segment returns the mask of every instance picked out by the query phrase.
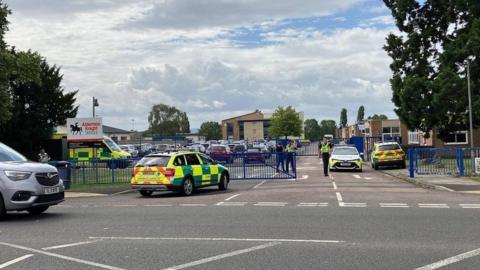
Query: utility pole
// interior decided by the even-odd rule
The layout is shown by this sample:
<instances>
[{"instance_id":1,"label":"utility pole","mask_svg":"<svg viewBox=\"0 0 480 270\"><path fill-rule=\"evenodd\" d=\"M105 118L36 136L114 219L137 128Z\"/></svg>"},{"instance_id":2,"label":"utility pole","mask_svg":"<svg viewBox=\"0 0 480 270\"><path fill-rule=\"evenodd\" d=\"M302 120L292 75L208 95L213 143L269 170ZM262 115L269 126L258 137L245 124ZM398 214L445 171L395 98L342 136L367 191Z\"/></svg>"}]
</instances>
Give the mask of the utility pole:
<instances>
[{"instance_id":1,"label":"utility pole","mask_svg":"<svg viewBox=\"0 0 480 270\"><path fill-rule=\"evenodd\" d=\"M470 143L472 149L474 147L473 136L473 121L472 110L471 91L470 72L470 61L467 61L467 82L468 94L469 112L469 116L470 134Z\"/></svg>"},{"instance_id":2,"label":"utility pole","mask_svg":"<svg viewBox=\"0 0 480 270\"><path fill-rule=\"evenodd\" d=\"M92 110L93 114L92 117L94 118L96 117L95 112L95 107L98 107L99 106L98 99L97 99L94 97L92 97Z\"/></svg>"}]
</instances>

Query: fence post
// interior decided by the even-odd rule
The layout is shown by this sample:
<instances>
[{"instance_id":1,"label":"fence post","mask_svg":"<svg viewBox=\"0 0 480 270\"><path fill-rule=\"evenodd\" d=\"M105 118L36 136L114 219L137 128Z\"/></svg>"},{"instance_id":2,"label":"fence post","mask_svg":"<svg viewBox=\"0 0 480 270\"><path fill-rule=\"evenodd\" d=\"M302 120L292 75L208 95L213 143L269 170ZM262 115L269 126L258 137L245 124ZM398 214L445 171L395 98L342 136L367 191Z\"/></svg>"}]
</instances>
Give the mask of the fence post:
<instances>
[{"instance_id":1,"label":"fence post","mask_svg":"<svg viewBox=\"0 0 480 270\"><path fill-rule=\"evenodd\" d=\"M410 178L414 178L414 174L415 164L414 160L415 158L415 150L414 148L410 148L409 151L409 176Z\"/></svg>"},{"instance_id":2,"label":"fence post","mask_svg":"<svg viewBox=\"0 0 480 270\"><path fill-rule=\"evenodd\" d=\"M460 176L465 176L464 156L464 150L461 148L457 148L457 163L459 171Z\"/></svg>"},{"instance_id":3,"label":"fence post","mask_svg":"<svg viewBox=\"0 0 480 270\"><path fill-rule=\"evenodd\" d=\"M112 183L115 183L115 173L116 165L117 165L115 160L112 159L111 161L112 161L111 171L112 175Z\"/></svg>"},{"instance_id":4,"label":"fence post","mask_svg":"<svg viewBox=\"0 0 480 270\"><path fill-rule=\"evenodd\" d=\"M297 171L296 160L297 156L296 153L293 153L293 160L292 165L293 163L293 169L292 167L294 175L294 179L297 180Z\"/></svg>"},{"instance_id":5,"label":"fence post","mask_svg":"<svg viewBox=\"0 0 480 270\"><path fill-rule=\"evenodd\" d=\"M246 154L244 153L242 154L243 160L243 179L246 179L246 160L245 162Z\"/></svg>"}]
</instances>

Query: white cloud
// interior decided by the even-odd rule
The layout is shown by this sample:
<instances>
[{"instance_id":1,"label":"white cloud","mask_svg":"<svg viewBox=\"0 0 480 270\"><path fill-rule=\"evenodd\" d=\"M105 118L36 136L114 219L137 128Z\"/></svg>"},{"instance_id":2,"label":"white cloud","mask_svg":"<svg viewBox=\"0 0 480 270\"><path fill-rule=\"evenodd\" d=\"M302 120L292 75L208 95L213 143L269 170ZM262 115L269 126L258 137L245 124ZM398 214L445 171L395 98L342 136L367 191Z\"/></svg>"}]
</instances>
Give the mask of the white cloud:
<instances>
[{"instance_id":1,"label":"white cloud","mask_svg":"<svg viewBox=\"0 0 480 270\"><path fill-rule=\"evenodd\" d=\"M34 11L24 7L10 17L11 25L6 42L19 48L37 50L52 63L62 66L65 87L69 90L79 89L80 116L91 116L91 96L99 97L100 105L96 111L107 124L127 129L131 129L131 120L134 119L136 128L146 129L148 113L153 104L166 103L188 112L192 127L199 127L202 121L216 121L258 109L272 111L278 106L292 105L305 112L307 118L331 118L337 120L341 108L346 107L352 114L361 104L365 105L368 113L387 113L392 111L388 64L390 60L382 49L388 29L369 27L323 31L311 28L271 30L282 25L277 19L335 13L335 10L347 8L357 1L305 1L304 5L289 1L239 1L223 1L211 6L212 1L201 0L190 6L183 1L165 1L154 4L138 4L134 1L123 1L117 4L105 0L90 10L83 7L68 16L55 16L55 12L49 11L52 16L36 16ZM265 40L275 43L261 44L254 48L238 47L227 35L236 29L227 25L240 25L246 22L257 24L256 29L267 31L262 36ZM135 29L119 27L132 18L138 23ZM149 17L153 8L164 7L161 17ZM151 27L139 28L142 15L151 22ZM65 10L75 10L72 6L62 2ZM253 24L244 24L245 29L253 28ZM222 13L226 19L213 16ZM229 18L232 13L244 14ZM158 25L164 19L165 28ZM194 25L202 26L198 29L191 29ZM173 19L169 24L165 18ZM258 10L251 8L255 3ZM239 8L230 10L233 5Z\"/></svg>"}]
</instances>

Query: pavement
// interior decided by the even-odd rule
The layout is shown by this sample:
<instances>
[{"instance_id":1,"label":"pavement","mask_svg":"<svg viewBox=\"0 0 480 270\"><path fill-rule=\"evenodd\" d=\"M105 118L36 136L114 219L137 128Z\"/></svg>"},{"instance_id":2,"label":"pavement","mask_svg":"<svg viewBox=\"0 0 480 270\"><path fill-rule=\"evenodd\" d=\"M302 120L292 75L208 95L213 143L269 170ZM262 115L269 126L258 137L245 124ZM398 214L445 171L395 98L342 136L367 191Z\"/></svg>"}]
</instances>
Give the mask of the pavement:
<instances>
[{"instance_id":1,"label":"pavement","mask_svg":"<svg viewBox=\"0 0 480 270\"><path fill-rule=\"evenodd\" d=\"M388 169L380 171L388 175L393 176L406 181L420 186L426 188L456 192L474 194L480 194L480 182L471 179L467 177L452 176L446 175L417 175L416 174L414 178L410 178L408 169Z\"/></svg>"},{"instance_id":2,"label":"pavement","mask_svg":"<svg viewBox=\"0 0 480 270\"><path fill-rule=\"evenodd\" d=\"M223 192L213 188L199 190L193 197L183 197L171 192L161 192L150 198L143 198L139 194L130 192L109 196L68 198L63 204L53 207L41 216L33 216L23 213L11 213L5 221L0 222L0 269L265 269L477 269L480 264L480 197L476 195L423 188L366 167L362 173L348 172L334 172L328 177L323 176L319 159L315 157L301 157L298 163L298 181L266 180L232 181L229 190Z\"/></svg>"}]
</instances>

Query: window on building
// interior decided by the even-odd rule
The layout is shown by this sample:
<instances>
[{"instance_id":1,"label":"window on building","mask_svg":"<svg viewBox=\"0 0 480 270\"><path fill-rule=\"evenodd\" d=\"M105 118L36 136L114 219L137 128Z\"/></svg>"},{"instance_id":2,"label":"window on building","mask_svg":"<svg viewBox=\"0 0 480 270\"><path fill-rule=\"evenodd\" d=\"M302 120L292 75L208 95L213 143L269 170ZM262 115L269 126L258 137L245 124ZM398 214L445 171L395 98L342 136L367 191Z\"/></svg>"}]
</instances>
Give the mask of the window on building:
<instances>
[{"instance_id":1,"label":"window on building","mask_svg":"<svg viewBox=\"0 0 480 270\"><path fill-rule=\"evenodd\" d=\"M234 124L230 123L225 124L227 125L227 137L232 136L233 136L233 125Z\"/></svg>"},{"instance_id":2,"label":"window on building","mask_svg":"<svg viewBox=\"0 0 480 270\"><path fill-rule=\"evenodd\" d=\"M244 138L244 122L239 122L239 138L240 140L244 140L245 136Z\"/></svg>"},{"instance_id":3,"label":"window on building","mask_svg":"<svg viewBox=\"0 0 480 270\"><path fill-rule=\"evenodd\" d=\"M121 136L120 140L122 141L126 141L128 139L127 136Z\"/></svg>"},{"instance_id":4,"label":"window on building","mask_svg":"<svg viewBox=\"0 0 480 270\"><path fill-rule=\"evenodd\" d=\"M408 131L408 144L418 144L420 143L419 134L418 130L414 131Z\"/></svg>"},{"instance_id":5,"label":"window on building","mask_svg":"<svg viewBox=\"0 0 480 270\"><path fill-rule=\"evenodd\" d=\"M395 140L395 139L400 137L400 128L398 127L383 127L382 130L382 135L383 141L390 141Z\"/></svg>"},{"instance_id":6,"label":"window on building","mask_svg":"<svg viewBox=\"0 0 480 270\"><path fill-rule=\"evenodd\" d=\"M467 144L468 142L468 135L467 131L460 131L458 132L450 133L445 140L445 144Z\"/></svg>"}]
</instances>

